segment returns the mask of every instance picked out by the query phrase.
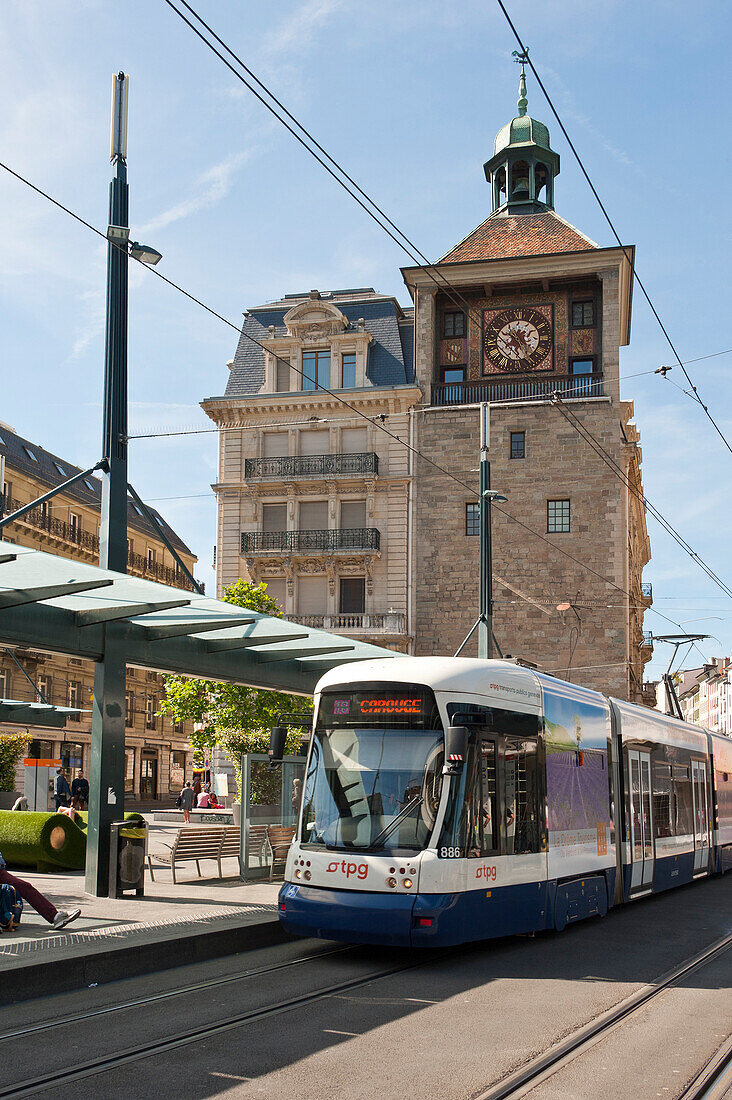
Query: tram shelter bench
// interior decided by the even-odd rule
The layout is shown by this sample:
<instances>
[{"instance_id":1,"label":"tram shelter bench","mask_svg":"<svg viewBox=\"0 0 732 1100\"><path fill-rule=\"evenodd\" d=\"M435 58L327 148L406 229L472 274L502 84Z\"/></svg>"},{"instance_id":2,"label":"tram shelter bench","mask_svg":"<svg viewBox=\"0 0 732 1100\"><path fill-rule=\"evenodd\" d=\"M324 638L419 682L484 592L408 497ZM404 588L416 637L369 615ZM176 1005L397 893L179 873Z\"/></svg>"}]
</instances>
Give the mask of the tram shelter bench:
<instances>
[{"instance_id":1,"label":"tram shelter bench","mask_svg":"<svg viewBox=\"0 0 732 1100\"><path fill-rule=\"evenodd\" d=\"M165 845L170 849L169 853L157 857L165 863L170 863L173 883L176 883L176 864L191 861L196 863L198 876L202 878L200 861L205 859L217 861L218 867L218 877L223 879L221 860L225 857L240 857L240 831L238 827L230 826L216 826L194 827L187 826L179 829L172 845ZM148 865L152 881L155 881L151 856L148 853Z\"/></svg>"}]
</instances>

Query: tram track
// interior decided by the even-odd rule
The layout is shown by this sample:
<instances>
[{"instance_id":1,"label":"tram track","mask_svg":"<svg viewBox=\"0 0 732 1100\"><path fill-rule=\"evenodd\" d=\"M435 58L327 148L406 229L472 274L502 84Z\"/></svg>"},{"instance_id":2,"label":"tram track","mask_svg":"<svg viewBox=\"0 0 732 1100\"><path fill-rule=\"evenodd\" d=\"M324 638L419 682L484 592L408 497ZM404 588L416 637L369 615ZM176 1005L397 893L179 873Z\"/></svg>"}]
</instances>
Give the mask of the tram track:
<instances>
[{"instance_id":1,"label":"tram track","mask_svg":"<svg viewBox=\"0 0 732 1100\"><path fill-rule=\"evenodd\" d=\"M601 1041L643 1007L699 969L716 959L732 946L732 935L727 935L696 955L691 957L623 1000L588 1024L583 1026L527 1064L481 1091L471 1095L470 1100L517 1100L530 1092ZM701 1079L706 1070L710 1070L708 1080L713 1084L714 1073L724 1073L727 1087L732 1079L732 1045L728 1044L721 1050L727 1052L720 1068L718 1064L720 1052L711 1061L699 1077L699 1088L706 1087ZM722 1092L706 1092L697 1090L683 1093L684 1100L721 1100Z\"/></svg>"},{"instance_id":2,"label":"tram track","mask_svg":"<svg viewBox=\"0 0 732 1100\"><path fill-rule=\"evenodd\" d=\"M681 1095L680 1100L720 1100L729 1095L732 1088L732 1038L730 1038L715 1054L692 1081Z\"/></svg>"},{"instance_id":3,"label":"tram track","mask_svg":"<svg viewBox=\"0 0 732 1100\"><path fill-rule=\"evenodd\" d=\"M445 958L448 952L440 952L421 959L330 985L307 993L243 1012L227 1019L179 1032L165 1038L138 1045L6 1085L0 1085L0 1100L11 1100L72 1083L102 1073L113 1071L134 1062L169 1052L271 1017L309 1005L323 999L363 987L380 979L419 968ZM311 956L316 959L329 955L356 949L347 947ZM14 1037L32 1032L35 1027L11 1033ZM280 964L273 968L262 967L263 972L284 968L287 964ZM55 1026L61 1026L72 1018L68 1017L55 1021ZM80 1019L96 1015L99 1010L86 1014L79 1014ZM140 999L140 1005L149 1003L150 998ZM0 1040L11 1037L10 1033L3 1033ZM223 984L221 980L212 980L211 984Z\"/></svg>"},{"instance_id":4,"label":"tram track","mask_svg":"<svg viewBox=\"0 0 732 1100\"><path fill-rule=\"evenodd\" d=\"M339 947L316 952L283 962L252 968L236 974L231 974L192 983L118 1003L102 1006L82 1012L52 1018L36 1024L28 1025L8 1031L0 1032L0 1043L65 1026L116 1013L144 1007L185 995L193 995L203 991L283 970L311 961L315 961L335 955L351 953L358 950L358 945L346 945Z\"/></svg>"}]
</instances>

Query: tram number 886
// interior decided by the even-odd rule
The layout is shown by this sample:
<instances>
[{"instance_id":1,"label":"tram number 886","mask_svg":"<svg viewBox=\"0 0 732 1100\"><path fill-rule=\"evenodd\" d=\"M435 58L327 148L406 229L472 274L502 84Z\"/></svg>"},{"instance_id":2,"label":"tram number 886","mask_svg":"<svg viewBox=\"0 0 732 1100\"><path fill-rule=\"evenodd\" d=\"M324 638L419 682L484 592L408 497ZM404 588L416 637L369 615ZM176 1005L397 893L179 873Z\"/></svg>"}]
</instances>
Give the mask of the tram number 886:
<instances>
[{"instance_id":1,"label":"tram number 886","mask_svg":"<svg viewBox=\"0 0 732 1100\"><path fill-rule=\"evenodd\" d=\"M449 846L447 847L443 846L438 849L438 858L464 858L465 853L463 848L456 846Z\"/></svg>"}]
</instances>

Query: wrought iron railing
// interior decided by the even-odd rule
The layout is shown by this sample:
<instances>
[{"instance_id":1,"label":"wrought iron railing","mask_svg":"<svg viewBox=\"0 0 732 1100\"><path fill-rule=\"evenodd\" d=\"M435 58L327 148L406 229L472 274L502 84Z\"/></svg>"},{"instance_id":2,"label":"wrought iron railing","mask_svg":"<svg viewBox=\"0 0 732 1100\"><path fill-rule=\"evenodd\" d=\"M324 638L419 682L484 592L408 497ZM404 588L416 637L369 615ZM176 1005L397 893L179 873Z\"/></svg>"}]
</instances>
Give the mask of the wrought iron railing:
<instances>
[{"instance_id":1,"label":"wrought iron railing","mask_svg":"<svg viewBox=\"0 0 732 1100\"><path fill-rule=\"evenodd\" d=\"M587 398L604 396L603 377L601 373L581 375L554 375L545 378L521 376L500 380L479 379L438 384L431 386L431 404L438 407L502 401L518 401L536 398L549 398L555 392L565 398Z\"/></svg>"},{"instance_id":2,"label":"wrought iron railing","mask_svg":"<svg viewBox=\"0 0 732 1100\"><path fill-rule=\"evenodd\" d=\"M41 508L36 508L22 516L17 522L24 523L44 531L53 537L96 555L99 553L100 543L99 536L94 533L82 530L80 526L57 519ZM151 577L169 585L190 591L194 589L183 572L169 567L157 562L151 562L147 558L133 552L128 552L127 564L130 571L146 577ZM9 514L23 506L22 502L8 497L5 503L5 515Z\"/></svg>"},{"instance_id":3,"label":"wrought iron railing","mask_svg":"<svg viewBox=\"0 0 732 1100\"><path fill-rule=\"evenodd\" d=\"M272 532L241 532L241 553L310 553L320 551L367 551L380 549L380 531L375 528L347 528L334 530L303 530Z\"/></svg>"},{"instance_id":4,"label":"wrought iron railing","mask_svg":"<svg viewBox=\"0 0 732 1100\"><path fill-rule=\"evenodd\" d=\"M644 599L652 600L652 582L641 582L641 593Z\"/></svg>"},{"instance_id":5,"label":"wrought iron railing","mask_svg":"<svg viewBox=\"0 0 732 1100\"><path fill-rule=\"evenodd\" d=\"M378 456L374 453L355 453L351 454L330 454L306 456L288 456L252 459L245 459L245 476L247 480L263 478L274 478L287 479L327 475L376 476L378 472Z\"/></svg>"},{"instance_id":6,"label":"wrought iron railing","mask_svg":"<svg viewBox=\"0 0 732 1100\"><path fill-rule=\"evenodd\" d=\"M356 632L403 633L405 628L405 616L403 612L364 612L362 613L349 613L306 615L285 615L288 620L314 629L341 630L348 632Z\"/></svg>"}]
</instances>

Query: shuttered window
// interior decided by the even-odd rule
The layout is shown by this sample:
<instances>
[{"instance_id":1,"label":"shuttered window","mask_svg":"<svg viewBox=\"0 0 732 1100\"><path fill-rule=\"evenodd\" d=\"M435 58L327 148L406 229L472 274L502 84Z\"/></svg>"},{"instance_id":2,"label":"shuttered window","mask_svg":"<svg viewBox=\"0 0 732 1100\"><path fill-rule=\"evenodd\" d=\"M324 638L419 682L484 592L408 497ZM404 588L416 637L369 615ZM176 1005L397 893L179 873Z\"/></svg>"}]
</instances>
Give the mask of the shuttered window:
<instances>
[{"instance_id":1,"label":"shuttered window","mask_svg":"<svg viewBox=\"0 0 732 1100\"><path fill-rule=\"evenodd\" d=\"M262 532L278 532L285 531L287 527L287 504L265 504L262 509Z\"/></svg>"},{"instance_id":2,"label":"shuttered window","mask_svg":"<svg viewBox=\"0 0 732 1100\"><path fill-rule=\"evenodd\" d=\"M367 449L367 429L354 428L352 429L343 429L341 433L341 452L345 454L353 454L366 453Z\"/></svg>"},{"instance_id":3,"label":"shuttered window","mask_svg":"<svg viewBox=\"0 0 732 1100\"><path fill-rule=\"evenodd\" d=\"M302 530L325 530L328 526L328 502L324 500L322 501L305 501L300 503L300 517L299 528Z\"/></svg>"},{"instance_id":4,"label":"shuttered window","mask_svg":"<svg viewBox=\"0 0 732 1100\"><path fill-rule=\"evenodd\" d=\"M265 432L263 435L263 457L268 458L282 457L288 455L288 432Z\"/></svg>"},{"instance_id":5,"label":"shuttered window","mask_svg":"<svg viewBox=\"0 0 732 1100\"><path fill-rule=\"evenodd\" d=\"M300 432L300 454L304 456L319 455L324 455L329 453L330 447L330 435L328 430L306 431Z\"/></svg>"},{"instance_id":6,"label":"shuttered window","mask_svg":"<svg viewBox=\"0 0 732 1100\"><path fill-rule=\"evenodd\" d=\"M286 587L286 580L283 578L275 578L266 580L267 588L267 595L276 600L280 608L284 610L285 605Z\"/></svg>"},{"instance_id":7,"label":"shuttered window","mask_svg":"<svg viewBox=\"0 0 732 1100\"><path fill-rule=\"evenodd\" d=\"M343 502L341 505L341 529L354 528L366 528L366 505L365 501L359 501L357 502Z\"/></svg>"},{"instance_id":8,"label":"shuttered window","mask_svg":"<svg viewBox=\"0 0 732 1100\"><path fill-rule=\"evenodd\" d=\"M327 601L327 579L323 577L299 577L297 584L297 606L299 615L322 615L326 613Z\"/></svg>"}]
</instances>

